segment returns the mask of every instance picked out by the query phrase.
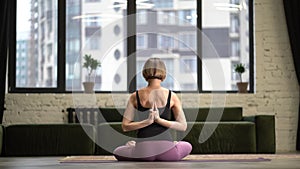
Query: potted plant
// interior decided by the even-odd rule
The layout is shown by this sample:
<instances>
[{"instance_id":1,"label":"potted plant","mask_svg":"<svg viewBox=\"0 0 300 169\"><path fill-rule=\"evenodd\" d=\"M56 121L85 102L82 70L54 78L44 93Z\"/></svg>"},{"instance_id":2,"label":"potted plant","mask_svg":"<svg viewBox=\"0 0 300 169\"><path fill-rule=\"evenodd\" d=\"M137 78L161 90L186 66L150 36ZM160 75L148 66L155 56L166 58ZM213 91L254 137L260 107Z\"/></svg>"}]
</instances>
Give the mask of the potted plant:
<instances>
[{"instance_id":1,"label":"potted plant","mask_svg":"<svg viewBox=\"0 0 300 169\"><path fill-rule=\"evenodd\" d=\"M96 69L101 66L101 62L95 59L93 59L91 55L85 54L83 58L84 60L83 67L87 69L88 75L88 80L85 82L83 82L84 89L85 93L92 93L93 91L94 86L94 82L92 81L91 80L91 76Z\"/></svg>"},{"instance_id":2,"label":"potted plant","mask_svg":"<svg viewBox=\"0 0 300 169\"><path fill-rule=\"evenodd\" d=\"M237 82L238 92L241 93L245 93L249 92L247 90L248 86L248 82L243 82L242 79L242 74L245 72L246 68L245 70L245 65L241 63L237 64L236 63L234 70L235 72L239 74L240 80L240 82Z\"/></svg>"}]
</instances>

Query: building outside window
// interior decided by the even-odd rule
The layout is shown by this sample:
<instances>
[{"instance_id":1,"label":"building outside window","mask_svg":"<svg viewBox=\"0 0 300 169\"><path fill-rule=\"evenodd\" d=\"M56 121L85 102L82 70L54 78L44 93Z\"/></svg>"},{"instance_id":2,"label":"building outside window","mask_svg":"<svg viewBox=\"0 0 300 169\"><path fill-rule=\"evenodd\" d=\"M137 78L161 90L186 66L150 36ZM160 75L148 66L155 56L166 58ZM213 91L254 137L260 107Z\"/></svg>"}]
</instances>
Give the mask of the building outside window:
<instances>
[{"instance_id":1,"label":"building outside window","mask_svg":"<svg viewBox=\"0 0 300 169\"><path fill-rule=\"evenodd\" d=\"M179 34L179 49L182 50L191 50L196 51L197 49L197 39L196 32L188 33L189 32L184 32ZM196 63L196 60L195 61Z\"/></svg>"},{"instance_id":2,"label":"building outside window","mask_svg":"<svg viewBox=\"0 0 300 169\"><path fill-rule=\"evenodd\" d=\"M175 46L174 41L175 43L174 36L170 35L159 35L157 36L158 38L158 47L159 49L163 49L170 50L174 48Z\"/></svg>"},{"instance_id":3,"label":"building outside window","mask_svg":"<svg viewBox=\"0 0 300 169\"><path fill-rule=\"evenodd\" d=\"M85 0L86 3L97 2L101 2L101 0Z\"/></svg>"},{"instance_id":4,"label":"building outside window","mask_svg":"<svg viewBox=\"0 0 300 169\"><path fill-rule=\"evenodd\" d=\"M139 9L141 10L138 10L137 19L137 23L138 25L142 25L147 24L147 10L143 9Z\"/></svg>"},{"instance_id":5,"label":"building outside window","mask_svg":"<svg viewBox=\"0 0 300 169\"><path fill-rule=\"evenodd\" d=\"M143 49L147 48L147 35L145 34L138 34L137 37L136 41L137 40L136 44L137 42L137 48Z\"/></svg>"},{"instance_id":6,"label":"building outside window","mask_svg":"<svg viewBox=\"0 0 300 169\"><path fill-rule=\"evenodd\" d=\"M231 14L230 17L231 17L230 19L231 23L230 28L231 33L240 33L240 23L239 19L240 21L239 15L235 14Z\"/></svg>"},{"instance_id":7,"label":"building outside window","mask_svg":"<svg viewBox=\"0 0 300 169\"><path fill-rule=\"evenodd\" d=\"M176 19L177 19L174 11L158 11L157 16L157 18L158 24L163 25L172 25L176 24Z\"/></svg>"},{"instance_id":8,"label":"building outside window","mask_svg":"<svg viewBox=\"0 0 300 169\"><path fill-rule=\"evenodd\" d=\"M232 40L231 43L231 55L232 57L236 57L240 56L240 44L239 40Z\"/></svg>"},{"instance_id":9,"label":"building outside window","mask_svg":"<svg viewBox=\"0 0 300 169\"><path fill-rule=\"evenodd\" d=\"M180 72L185 73L197 73L197 62L196 58L182 58L180 61Z\"/></svg>"},{"instance_id":10,"label":"building outside window","mask_svg":"<svg viewBox=\"0 0 300 169\"><path fill-rule=\"evenodd\" d=\"M190 9L192 10L182 10L178 11L179 20L179 24L182 25L196 25L197 23L197 18L196 20L197 14L195 13L197 13L195 9Z\"/></svg>"},{"instance_id":11,"label":"building outside window","mask_svg":"<svg viewBox=\"0 0 300 169\"><path fill-rule=\"evenodd\" d=\"M174 0L152 0L152 1L154 4L154 8L173 8L174 4L174 1L173 3Z\"/></svg>"}]
</instances>

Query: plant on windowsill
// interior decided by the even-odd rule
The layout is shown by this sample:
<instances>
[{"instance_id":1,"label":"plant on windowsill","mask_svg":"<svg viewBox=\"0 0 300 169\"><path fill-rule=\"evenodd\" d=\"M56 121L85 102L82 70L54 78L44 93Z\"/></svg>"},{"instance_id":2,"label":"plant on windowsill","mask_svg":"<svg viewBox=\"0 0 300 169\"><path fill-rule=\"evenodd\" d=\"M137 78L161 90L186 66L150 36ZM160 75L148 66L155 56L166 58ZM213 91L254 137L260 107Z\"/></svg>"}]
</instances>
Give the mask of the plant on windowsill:
<instances>
[{"instance_id":1,"label":"plant on windowsill","mask_svg":"<svg viewBox=\"0 0 300 169\"><path fill-rule=\"evenodd\" d=\"M247 90L248 86L248 82L243 82L242 79L242 74L244 73L246 69L245 70L245 65L241 63L237 64L234 67L234 71L239 74L240 80L240 82L237 82L238 92L241 93L245 93L249 92Z\"/></svg>"},{"instance_id":2,"label":"plant on windowsill","mask_svg":"<svg viewBox=\"0 0 300 169\"><path fill-rule=\"evenodd\" d=\"M83 67L87 69L88 75L88 80L85 82L83 82L84 90L85 93L93 93L94 86L94 82L92 81L91 80L91 76L95 70L99 67L101 67L101 62L91 57L93 56L86 54L85 54L83 58L84 60Z\"/></svg>"}]
</instances>

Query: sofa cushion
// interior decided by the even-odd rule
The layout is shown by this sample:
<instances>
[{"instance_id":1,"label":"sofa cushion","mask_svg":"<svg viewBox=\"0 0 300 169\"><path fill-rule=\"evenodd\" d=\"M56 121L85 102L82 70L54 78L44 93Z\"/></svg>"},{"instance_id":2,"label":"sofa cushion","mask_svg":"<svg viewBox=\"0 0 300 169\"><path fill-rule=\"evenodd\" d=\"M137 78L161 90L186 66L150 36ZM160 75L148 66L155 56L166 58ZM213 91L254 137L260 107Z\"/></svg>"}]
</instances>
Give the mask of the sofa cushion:
<instances>
[{"instance_id":1,"label":"sofa cushion","mask_svg":"<svg viewBox=\"0 0 300 169\"><path fill-rule=\"evenodd\" d=\"M241 121L243 117L242 116L242 108L240 107L228 107L224 108L183 108L187 121L193 122L198 121ZM210 115L208 120L208 115Z\"/></svg>"},{"instance_id":2,"label":"sofa cushion","mask_svg":"<svg viewBox=\"0 0 300 169\"><path fill-rule=\"evenodd\" d=\"M256 143L255 124L251 122L208 122L210 123L198 122L193 123L188 121L188 129L184 132L179 132L177 137L181 140L180 138L191 143L193 147L192 154L214 153L256 153ZM201 138L202 143L199 142L200 133L202 133ZM204 124L207 126L204 129Z\"/></svg>"},{"instance_id":3,"label":"sofa cushion","mask_svg":"<svg viewBox=\"0 0 300 169\"><path fill-rule=\"evenodd\" d=\"M69 155L84 155L93 154L95 149L94 142L95 134L94 127L90 125L70 124L21 124L17 125L10 125L5 128L5 156L36 156Z\"/></svg>"}]
</instances>

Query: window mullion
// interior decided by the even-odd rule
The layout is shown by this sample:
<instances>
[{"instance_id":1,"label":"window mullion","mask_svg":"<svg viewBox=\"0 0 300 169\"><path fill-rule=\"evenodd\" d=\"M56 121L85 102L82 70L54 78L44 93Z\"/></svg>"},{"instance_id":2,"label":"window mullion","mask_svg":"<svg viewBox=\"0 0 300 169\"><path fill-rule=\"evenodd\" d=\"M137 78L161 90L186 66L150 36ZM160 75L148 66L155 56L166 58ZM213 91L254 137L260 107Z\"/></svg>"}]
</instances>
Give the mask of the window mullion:
<instances>
[{"instance_id":1,"label":"window mullion","mask_svg":"<svg viewBox=\"0 0 300 169\"><path fill-rule=\"evenodd\" d=\"M202 93L203 92L203 88L202 81L203 80L202 75L202 41L202 8L202 0L198 0L197 3L197 71L197 76L198 92Z\"/></svg>"},{"instance_id":2,"label":"window mullion","mask_svg":"<svg viewBox=\"0 0 300 169\"><path fill-rule=\"evenodd\" d=\"M128 0L127 3L127 48L127 64L128 74L127 81L128 91L130 92L134 92L136 89L136 16L135 18L136 10L136 4L135 0Z\"/></svg>"},{"instance_id":3,"label":"window mullion","mask_svg":"<svg viewBox=\"0 0 300 169\"><path fill-rule=\"evenodd\" d=\"M11 2L14 7L11 9L14 9L14 11L10 11L11 17L12 18L9 23L9 26L15 29L11 29L12 32L8 35L9 37L9 49L8 70L9 70L8 75L8 92L10 92L15 91L16 87L16 22L17 18L16 14L17 10L17 0L12 0Z\"/></svg>"},{"instance_id":4,"label":"window mullion","mask_svg":"<svg viewBox=\"0 0 300 169\"><path fill-rule=\"evenodd\" d=\"M58 63L57 74L57 86L58 92L65 92L66 90L66 72L65 74L66 56L65 50L66 44L65 38L66 32L66 0L58 0L58 41L57 46L58 51L57 65Z\"/></svg>"},{"instance_id":5,"label":"window mullion","mask_svg":"<svg viewBox=\"0 0 300 169\"><path fill-rule=\"evenodd\" d=\"M250 93L254 93L254 37L253 19L253 11L254 9L253 4L253 0L249 0L249 4L248 8L249 12L249 60L249 66L250 76L249 74Z\"/></svg>"}]
</instances>

